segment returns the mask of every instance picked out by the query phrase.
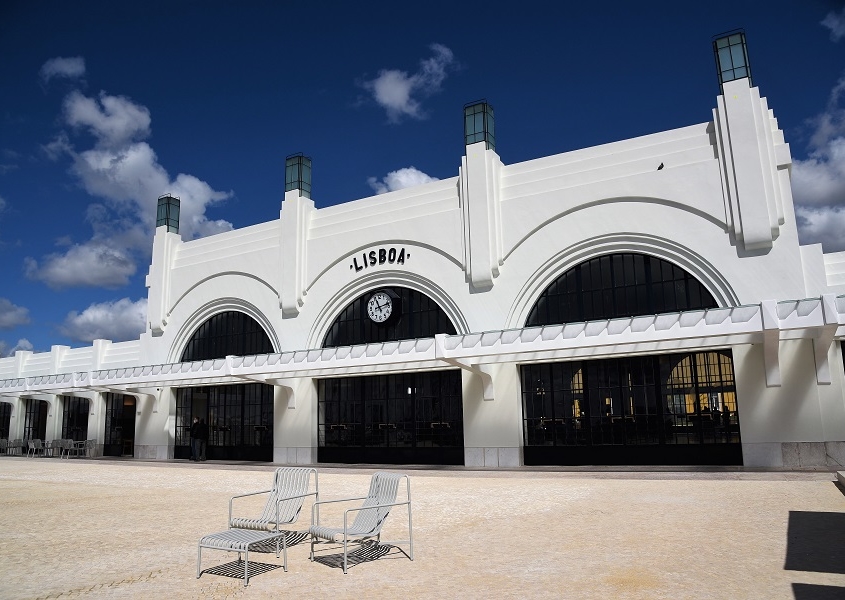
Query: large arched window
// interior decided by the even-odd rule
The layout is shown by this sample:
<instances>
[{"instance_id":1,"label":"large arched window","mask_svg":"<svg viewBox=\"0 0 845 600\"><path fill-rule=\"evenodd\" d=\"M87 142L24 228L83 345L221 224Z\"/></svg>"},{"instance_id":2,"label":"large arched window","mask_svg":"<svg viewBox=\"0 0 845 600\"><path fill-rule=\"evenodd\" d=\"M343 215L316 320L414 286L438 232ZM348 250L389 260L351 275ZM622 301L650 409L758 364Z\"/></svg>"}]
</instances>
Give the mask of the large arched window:
<instances>
[{"instance_id":1,"label":"large arched window","mask_svg":"<svg viewBox=\"0 0 845 600\"><path fill-rule=\"evenodd\" d=\"M526 326L535 326L625 317L717 307L714 297L691 275L676 265L656 257L632 253L617 253L597 257L584 262L567 271L548 286L532 309L526 321Z\"/></svg>"},{"instance_id":2,"label":"large arched window","mask_svg":"<svg viewBox=\"0 0 845 600\"><path fill-rule=\"evenodd\" d=\"M395 286L371 290L358 297L344 309L331 325L324 340L323 347L332 347L430 337L438 333L456 334L456 329L446 314L436 302L421 292L407 288ZM380 292L390 295L395 306L393 316L381 324L371 319L366 308L371 298Z\"/></svg>"},{"instance_id":3,"label":"large arched window","mask_svg":"<svg viewBox=\"0 0 845 600\"><path fill-rule=\"evenodd\" d=\"M175 430L176 443L175 458L188 458L190 454L190 429L193 416L204 420L208 427L207 457L211 459L232 460L252 460L271 461L273 452L273 386L260 383L182 388L177 390ZM236 311L227 311L212 316L199 326L186 345L181 358L183 362L222 358L228 355L242 356L275 352L271 340L258 322L247 314Z\"/></svg>"},{"instance_id":4,"label":"large arched window","mask_svg":"<svg viewBox=\"0 0 845 600\"><path fill-rule=\"evenodd\" d=\"M185 362L223 358L228 355L243 356L275 352L267 334L258 322L247 314L236 311L227 311L212 316L200 325L187 343L180 361Z\"/></svg>"}]
</instances>

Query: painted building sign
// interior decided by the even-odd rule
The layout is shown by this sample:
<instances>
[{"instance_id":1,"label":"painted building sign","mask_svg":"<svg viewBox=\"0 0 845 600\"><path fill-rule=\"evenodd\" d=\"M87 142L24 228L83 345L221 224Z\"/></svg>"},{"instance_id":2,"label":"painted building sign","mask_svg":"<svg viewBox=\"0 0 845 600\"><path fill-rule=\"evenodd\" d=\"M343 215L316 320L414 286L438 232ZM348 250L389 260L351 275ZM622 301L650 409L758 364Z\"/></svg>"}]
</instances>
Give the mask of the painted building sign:
<instances>
[{"instance_id":1,"label":"painted building sign","mask_svg":"<svg viewBox=\"0 0 845 600\"><path fill-rule=\"evenodd\" d=\"M350 265L350 269L354 269L356 273L373 266L388 264L392 264L403 265L406 260L410 258L410 253L406 251L403 247L388 247L369 250L353 257L353 261Z\"/></svg>"}]
</instances>

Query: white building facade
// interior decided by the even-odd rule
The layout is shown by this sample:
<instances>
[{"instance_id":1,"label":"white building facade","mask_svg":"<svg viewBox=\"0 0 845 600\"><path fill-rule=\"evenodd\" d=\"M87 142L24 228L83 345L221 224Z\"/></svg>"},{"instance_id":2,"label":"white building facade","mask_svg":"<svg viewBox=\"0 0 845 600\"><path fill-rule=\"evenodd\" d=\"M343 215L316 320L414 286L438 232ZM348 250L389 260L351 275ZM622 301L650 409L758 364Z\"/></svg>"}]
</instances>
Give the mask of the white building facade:
<instances>
[{"instance_id":1,"label":"white building facade","mask_svg":"<svg viewBox=\"0 0 845 600\"><path fill-rule=\"evenodd\" d=\"M290 157L280 219L193 241L181 240L176 217L162 213L148 276L148 325L138 340L116 343L100 339L84 349L55 346L46 353L23 352L0 360L0 433L11 439L96 439L98 452L162 460L188 457L190 421L197 415L210 424L209 458L313 464L318 462L456 464L478 467L512 467L535 464L732 464L773 467L845 465L845 252L824 255L820 245L799 246L790 182L791 154L766 100L736 63L731 74L721 62L723 84L709 122L505 166L495 151L492 107L483 102L466 107L466 150L455 177L321 209L310 198L310 159ZM730 50L743 41L733 36L718 41Z\"/></svg>"}]
</instances>

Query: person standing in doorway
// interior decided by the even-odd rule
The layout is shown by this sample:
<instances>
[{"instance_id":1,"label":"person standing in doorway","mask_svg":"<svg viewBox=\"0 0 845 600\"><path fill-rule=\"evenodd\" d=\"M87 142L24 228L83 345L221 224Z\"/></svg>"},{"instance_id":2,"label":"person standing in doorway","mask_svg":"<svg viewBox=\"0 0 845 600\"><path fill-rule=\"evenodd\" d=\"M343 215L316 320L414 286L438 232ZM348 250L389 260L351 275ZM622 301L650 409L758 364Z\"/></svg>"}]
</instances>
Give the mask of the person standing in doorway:
<instances>
[{"instance_id":1,"label":"person standing in doorway","mask_svg":"<svg viewBox=\"0 0 845 600\"><path fill-rule=\"evenodd\" d=\"M209 437L209 430L208 426L205 421L205 419L201 419L199 425L198 429L198 433L200 441L200 447L198 456L198 460L202 461L206 461L206 450Z\"/></svg>"},{"instance_id":2,"label":"person standing in doorway","mask_svg":"<svg viewBox=\"0 0 845 600\"><path fill-rule=\"evenodd\" d=\"M190 456L190 461L197 461L199 457L199 447L200 443L199 438L199 419L195 415L190 430L191 458Z\"/></svg>"}]
</instances>

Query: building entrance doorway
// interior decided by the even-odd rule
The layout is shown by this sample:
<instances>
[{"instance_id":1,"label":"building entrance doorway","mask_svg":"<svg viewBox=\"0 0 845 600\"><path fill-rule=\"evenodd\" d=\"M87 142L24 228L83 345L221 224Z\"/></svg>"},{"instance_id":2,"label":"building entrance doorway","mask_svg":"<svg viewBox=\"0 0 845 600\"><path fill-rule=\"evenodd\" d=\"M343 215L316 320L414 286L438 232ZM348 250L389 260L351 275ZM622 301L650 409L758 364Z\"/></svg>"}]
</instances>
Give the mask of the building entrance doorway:
<instances>
[{"instance_id":1,"label":"building entrance doorway","mask_svg":"<svg viewBox=\"0 0 845 600\"><path fill-rule=\"evenodd\" d=\"M106 414L104 447L103 452L105 456L134 456L135 419L136 411L136 400L135 396L112 393L107 393L106 398Z\"/></svg>"},{"instance_id":2,"label":"building entrance doorway","mask_svg":"<svg viewBox=\"0 0 845 600\"><path fill-rule=\"evenodd\" d=\"M8 439L10 436L10 421L12 409L12 405L7 402L0 402L0 439Z\"/></svg>"},{"instance_id":3,"label":"building entrance doorway","mask_svg":"<svg viewBox=\"0 0 845 600\"><path fill-rule=\"evenodd\" d=\"M23 440L38 439L44 440L46 437L46 423L48 414L49 402L31 398L25 400L25 407Z\"/></svg>"},{"instance_id":4,"label":"building entrance doorway","mask_svg":"<svg viewBox=\"0 0 845 600\"><path fill-rule=\"evenodd\" d=\"M250 384L187 388L177 390L175 458L191 458L190 437L191 425L194 417L204 420L208 427L209 437L206 450L206 458L210 460L228 460L273 461L273 386L256 383Z\"/></svg>"},{"instance_id":5,"label":"building entrance doorway","mask_svg":"<svg viewBox=\"0 0 845 600\"><path fill-rule=\"evenodd\" d=\"M318 381L318 461L333 463L441 464L459 465L464 463L461 373L456 370L327 379Z\"/></svg>"},{"instance_id":6,"label":"building entrance doorway","mask_svg":"<svg viewBox=\"0 0 845 600\"><path fill-rule=\"evenodd\" d=\"M729 350L598 360L532 364L521 366L525 443L524 455L526 465L742 465L742 455L732 357Z\"/></svg>"},{"instance_id":7,"label":"building entrance doorway","mask_svg":"<svg viewBox=\"0 0 845 600\"><path fill-rule=\"evenodd\" d=\"M88 399L71 396L62 396L63 412L61 439L71 439L75 441L83 441L87 439L88 433L88 422L90 401Z\"/></svg>"}]
</instances>

